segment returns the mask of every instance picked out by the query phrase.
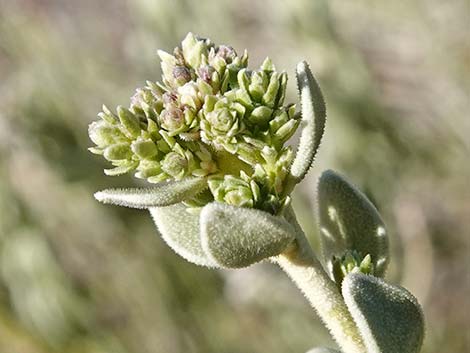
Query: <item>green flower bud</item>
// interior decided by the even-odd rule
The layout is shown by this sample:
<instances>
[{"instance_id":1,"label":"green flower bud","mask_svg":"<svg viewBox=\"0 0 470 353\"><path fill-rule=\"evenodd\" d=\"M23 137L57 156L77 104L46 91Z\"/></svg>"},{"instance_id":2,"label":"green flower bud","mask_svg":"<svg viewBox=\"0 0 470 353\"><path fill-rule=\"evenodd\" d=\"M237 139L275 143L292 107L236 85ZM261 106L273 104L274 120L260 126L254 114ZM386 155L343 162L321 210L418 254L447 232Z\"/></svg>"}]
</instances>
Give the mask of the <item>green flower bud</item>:
<instances>
[{"instance_id":1,"label":"green flower bud","mask_svg":"<svg viewBox=\"0 0 470 353\"><path fill-rule=\"evenodd\" d=\"M225 175L224 178L214 178L209 180L208 185L216 201L221 202L240 207L244 207L253 208L255 204L259 201L260 195L260 190L257 184L253 180L249 181L249 177L245 174L241 174L246 180L230 175Z\"/></svg>"},{"instance_id":2,"label":"green flower bud","mask_svg":"<svg viewBox=\"0 0 470 353\"><path fill-rule=\"evenodd\" d=\"M105 147L112 144L120 142L126 141L126 137L122 133L118 127L111 125L105 121L101 120L101 121L94 122L89 125L89 131L88 129L90 139L99 147Z\"/></svg>"},{"instance_id":3,"label":"green flower bud","mask_svg":"<svg viewBox=\"0 0 470 353\"><path fill-rule=\"evenodd\" d=\"M177 65L177 61L175 57L172 55L162 50L158 50L157 52L161 60L161 66L163 77L163 82L167 84L168 86L172 87L174 82L173 71L176 65Z\"/></svg>"},{"instance_id":4,"label":"green flower bud","mask_svg":"<svg viewBox=\"0 0 470 353\"><path fill-rule=\"evenodd\" d=\"M262 64L260 68L262 71L266 71L271 72L276 70L274 65L269 57L266 57Z\"/></svg>"},{"instance_id":5,"label":"green flower bud","mask_svg":"<svg viewBox=\"0 0 470 353\"><path fill-rule=\"evenodd\" d=\"M166 155L162 163L162 169L168 174L176 179L180 179L186 174L188 167L188 162L185 157L175 152L171 152Z\"/></svg>"},{"instance_id":6,"label":"green flower bud","mask_svg":"<svg viewBox=\"0 0 470 353\"><path fill-rule=\"evenodd\" d=\"M265 92L262 97L262 103L272 108L274 108L277 102L278 92L279 94L280 80L280 74L273 72L269 80L269 83L267 87Z\"/></svg>"},{"instance_id":7,"label":"green flower bud","mask_svg":"<svg viewBox=\"0 0 470 353\"><path fill-rule=\"evenodd\" d=\"M243 120L246 110L244 106L236 102L232 102L225 97L215 102L214 97L207 98L202 112L201 127L201 137L204 143L214 144L217 148L221 147L230 149L232 145L237 142L236 135L242 133L245 127Z\"/></svg>"},{"instance_id":8,"label":"green flower bud","mask_svg":"<svg viewBox=\"0 0 470 353\"><path fill-rule=\"evenodd\" d=\"M278 108L282 104L284 99L287 81L287 76L285 72L280 74L274 71L275 69L270 60L266 59L259 71L250 72L245 69L240 70L237 75L237 81L240 91L236 92L238 99L246 105L263 105L274 110Z\"/></svg>"},{"instance_id":9,"label":"green flower bud","mask_svg":"<svg viewBox=\"0 0 470 353\"><path fill-rule=\"evenodd\" d=\"M130 147L128 143L121 143L117 144L111 145L104 150L104 154L103 155L106 159L110 161L125 160L129 160L132 156L132 152Z\"/></svg>"},{"instance_id":10,"label":"green flower bud","mask_svg":"<svg viewBox=\"0 0 470 353\"><path fill-rule=\"evenodd\" d=\"M268 140L275 146L281 146L294 134L298 127L300 123L300 115L295 115L295 106L293 105L284 109L277 110L273 115L274 115L273 119L269 123L269 136Z\"/></svg>"},{"instance_id":11,"label":"green flower bud","mask_svg":"<svg viewBox=\"0 0 470 353\"><path fill-rule=\"evenodd\" d=\"M198 39L194 34L189 33L182 42L182 50L184 58L187 64L196 70L205 60L207 63L208 49L211 44L209 40Z\"/></svg>"},{"instance_id":12,"label":"green flower bud","mask_svg":"<svg viewBox=\"0 0 470 353\"><path fill-rule=\"evenodd\" d=\"M165 156L161 164L162 169L168 176L173 178L179 180L186 176L190 175L194 170L198 169L198 164L192 152L188 150L183 149L179 144L175 144L172 151Z\"/></svg>"},{"instance_id":13,"label":"green flower bud","mask_svg":"<svg viewBox=\"0 0 470 353\"><path fill-rule=\"evenodd\" d=\"M191 81L178 88L177 92L179 95L181 105L186 105L191 107L197 110L199 110L202 106L204 99L203 95L200 92L198 84L195 82Z\"/></svg>"},{"instance_id":14,"label":"green flower bud","mask_svg":"<svg viewBox=\"0 0 470 353\"><path fill-rule=\"evenodd\" d=\"M269 192L279 196L284 188L284 183L289 171L294 155L290 147L284 147L281 151L277 151L275 148L266 146L261 150L261 155L263 162L256 166L254 176L258 180L262 180L263 184L267 185Z\"/></svg>"},{"instance_id":15,"label":"green flower bud","mask_svg":"<svg viewBox=\"0 0 470 353\"><path fill-rule=\"evenodd\" d=\"M102 112L99 113L98 116L105 121L110 124L113 125L117 124L119 121L115 114L113 114L104 104L102 107Z\"/></svg>"},{"instance_id":16,"label":"green flower bud","mask_svg":"<svg viewBox=\"0 0 470 353\"><path fill-rule=\"evenodd\" d=\"M138 139L132 142L131 147L132 152L136 155L141 159L149 159L155 157L158 153L158 149L156 145L152 140L148 139L141 138L139 137Z\"/></svg>"},{"instance_id":17,"label":"green flower bud","mask_svg":"<svg viewBox=\"0 0 470 353\"><path fill-rule=\"evenodd\" d=\"M131 138L135 138L139 136L141 132L141 129L139 119L131 112L127 109L121 106L118 106L117 111L120 121L122 125L127 136Z\"/></svg>"},{"instance_id":18,"label":"green flower bud","mask_svg":"<svg viewBox=\"0 0 470 353\"><path fill-rule=\"evenodd\" d=\"M250 82L248 90L250 95L255 102L261 102L264 94L267 90L269 82L269 78L268 74L263 71L256 71L252 73L250 78Z\"/></svg>"},{"instance_id":19,"label":"green flower bud","mask_svg":"<svg viewBox=\"0 0 470 353\"><path fill-rule=\"evenodd\" d=\"M338 286L341 287L341 283L348 273L362 273L370 275L374 275L374 268L370 254L363 256L355 250L347 250L343 256L339 257L334 256L332 263L333 268L332 271L334 279Z\"/></svg>"},{"instance_id":20,"label":"green flower bud","mask_svg":"<svg viewBox=\"0 0 470 353\"><path fill-rule=\"evenodd\" d=\"M157 183L162 181L166 178L166 174L162 172L161 164L157 161L142 159L137 167L137 171L135 175L137 178L146 179L152 183Z\"/></svg>"},{"instance_id":21,"label":"green flower bud","mask_svg":"<svg viewBox=\"0 0 470 353\"><path fill-rule=\"evenodd\" d=\"M151 82L147 82L148 86L146 87L136 89L135 94L131 98L130 110L137 115L144 115L146 118L155 119L158 114L161 110L163 106L162 95L163 93L161 88ZM150 88L149 84L150 85L154 88Z\"/></svg>"},{"instance_id":22,"label":"green flower bud","mask_svg":"<svg viewBox=\"0 0 470 353\"><path fill-rule=\"evenodd\" d=\"M264 106L259 106L253 110L248 118L248 119L252 124L257 126L262 127L266 126L272 115L273 111L271 108Z\"/></svg>"}]
</instances>

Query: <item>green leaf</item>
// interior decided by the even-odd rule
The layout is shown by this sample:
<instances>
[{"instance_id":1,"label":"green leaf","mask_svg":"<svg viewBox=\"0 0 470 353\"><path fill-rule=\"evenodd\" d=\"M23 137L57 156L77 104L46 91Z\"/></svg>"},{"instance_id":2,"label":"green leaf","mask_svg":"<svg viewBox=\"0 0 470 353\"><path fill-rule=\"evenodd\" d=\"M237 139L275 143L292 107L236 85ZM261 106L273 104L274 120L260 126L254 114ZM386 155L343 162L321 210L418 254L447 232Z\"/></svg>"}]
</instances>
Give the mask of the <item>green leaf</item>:
<instances>
[{"instance_id":1,"label":"green leaf","mask_svg":"<svg viewBox=\"0 0 470 353\"><path fill-rule=\"evenodd\" d=\"M186 207L181 203L164 207L153 207L149 209L157 228L165 242L179 255L190 262L198 265L210 267L217 267L217 264L206 256L201 246L199 222L199 215L187 212Z\"/></svg>"},{"instance_id":2,"label":"green leaf","mask_svg":"<svg viewBox=\"0 0 470 353\"><path fill-rule=\"evenodd\" d=\"M341 353L340 351L329 348L321 347L316 347L318 348L314 348L308 351L307 353Z\"/></svg>"},{"instance_id":3,"label":"green leaf","mask_svg":"<svg viewBox=\"0 0 470 353\"><path fill-rule=\"evenodd\" d=\"M201 226L201 239L202 245L208 257L221 266L228 268L241 268L279 254L285 250L293 242L295 235L293 227L284 220L266 212L254 209L242 208L214 202L207 205L202 209L200 222Z\"/></svg>"},{"instance_id":4,"label":"green leaf","mask_svg":"<svg viewBox=\"0 0 470 353\"><path fill-rule=\"evenodd\" d=\"M375 275L380 277L384 275L388 262L388 241L385 226L377 210L364 194L342 176L329 169L321 175L318 186L319 219L323 258L333 279L333 257L341 257L349 251L356 251L364 258L368 253L371 257Z\"/></svg>"},{"instance_id":5,"label":"green leaf","mask_svg":"<svg viewBox=\"0 0 470 353\"><path fill-rule=\"evenodd\" d=\"M323 96L319 86L309 68L307 63L304 61L298 64L297 69L297 80L301 103L301 111L302 119L301 123L302 129L297 153L292 165L290 172L296 183L300 182L304 178L312 164L320 144L324 131L326 120L326 108Z\"/></svg>"},{"instance_id":6,"label":"green leaf","mask_svg":"<svg viewBox=\"0 0 470 353\"><path fill-rule=\"evenodd\" d=\"M186 178L180 181L166 182L158 184L154 187L150 188L109 189L98 192L94 195L97 200L106 204L110 204L127 207L144 209L154 207L167 206L181 202L204 190L207 186L207 180L204 178Z\"/></svg>"},{"instance_id":7,"label":"green leaf","mask_svg":"<svg viewBox=\"0 0 470 353\"><path fill-rule=\"evenodd\" d=\"M424 336L424 320L422 311L417 301L412 294L402 287L391 285L379 278L359 273L351 273L343 280L342 291L347 306L363 337L368 353L416 353L420 351Z\"/></svg>"}]
</instances>

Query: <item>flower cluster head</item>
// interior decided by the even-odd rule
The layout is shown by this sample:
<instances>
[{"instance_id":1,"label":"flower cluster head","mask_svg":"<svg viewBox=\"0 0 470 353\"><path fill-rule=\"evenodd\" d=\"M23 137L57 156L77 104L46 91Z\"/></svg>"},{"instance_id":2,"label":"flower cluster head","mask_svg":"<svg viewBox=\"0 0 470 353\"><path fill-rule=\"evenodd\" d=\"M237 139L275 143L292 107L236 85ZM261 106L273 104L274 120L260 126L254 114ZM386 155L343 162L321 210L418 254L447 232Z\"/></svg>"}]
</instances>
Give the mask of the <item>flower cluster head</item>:
<instances>
[{"instance_id":1,"label":"flower cluster head","mask_svg":"<svg viewBox=\"0 0 470 353\"><path fill-rule=\"evenodd\" d=\"M294 156L291 147L285 146L286 141L292 136L299 124L299 115L295 113L295 105L284 105L287 80L286 72L278 73L270 59L266 59L258 70L248 70L248 56L246 51L240 56L232 47L224 45L217 46L208 39L198 38L190 32L179 46L171 53L157 51L161 60L162 78L160 82L147 82L145 87L137 89L128 108L119 106L115 114L104 106L99 121L92 123L89 128L90 139L96 144L89 151L101 155L115 167L104 171L108 175L118 175L134 171L136 177L145 179L151 183L183 179L189 177L202 177L207 179L208 188L197 197L187 201L187 206L198 207L214 200L237 206L261 209L276 214L287 200L285 181Z\"/></svg>"}]
</instances>

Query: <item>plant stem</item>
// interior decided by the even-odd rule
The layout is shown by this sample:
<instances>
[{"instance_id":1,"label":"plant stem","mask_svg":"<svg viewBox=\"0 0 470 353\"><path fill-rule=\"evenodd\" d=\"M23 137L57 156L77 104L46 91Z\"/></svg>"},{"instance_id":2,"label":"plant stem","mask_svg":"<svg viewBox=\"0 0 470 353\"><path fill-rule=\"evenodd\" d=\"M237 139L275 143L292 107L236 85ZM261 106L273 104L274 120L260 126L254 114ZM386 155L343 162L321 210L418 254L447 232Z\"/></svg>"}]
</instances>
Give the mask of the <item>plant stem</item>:
<instances>
[{"instance_id":1,"label":"plant stem","mask_svg":"<svg viewBox=\"0 0 470 353\"><path fill-rule=\"evenodd\" d=\"M365 353L366 351L360 334L335 283L329 277L316 257L295 217L294 211L290 207L286 211L286 218L296 229L297 244L296 245L274 259L296 284L303 293L323 321L338 344L344 353Z\"/></svg>"}]
</instances>

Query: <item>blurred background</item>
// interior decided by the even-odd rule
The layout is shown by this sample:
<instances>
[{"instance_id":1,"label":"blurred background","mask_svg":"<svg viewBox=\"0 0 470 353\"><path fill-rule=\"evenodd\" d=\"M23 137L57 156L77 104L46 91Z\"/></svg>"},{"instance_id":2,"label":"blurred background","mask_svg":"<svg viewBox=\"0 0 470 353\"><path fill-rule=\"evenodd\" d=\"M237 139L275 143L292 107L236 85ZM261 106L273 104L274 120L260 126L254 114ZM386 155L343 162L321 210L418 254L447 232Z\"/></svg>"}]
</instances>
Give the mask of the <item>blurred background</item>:
<instances>
[{"instance_id":1,"label":"blurred background","mask_svg":"<svg viewBox=\"0 0 470 353\"><path fill-rule=\"evenodd\" d=\"M292 78L296 62L308 59L325 93L328 109L327 132L314 169L296 193L295 206L313 244L317 248L314 214L316 179L323 169L333 168L345 174L370 196L381 212L391 233L392 260L388 275L390 282L402 284L417 296L425 311L427 330L424 352L467 352L470 346L470 187L470 4L467 0L366 1L314 0L265 1L121 0L114 1L0 0L0 353L216 353L301 353L316 345L335 346L302 295L277 267L263 263L242 271L214 271L189 264L175 254L160 240L147 212L101 205L92 198L94 192L105 187L144 185L131 176L104 177L105 160L88 153L87 127L104 103L109 106L126 105L135 88L161 76L155 49L172 50L189 31L250 52L250 67L257 67L267 55ZM295 82L290 79L290 101L296 101Z\"/></svg>"}]
</instances>

